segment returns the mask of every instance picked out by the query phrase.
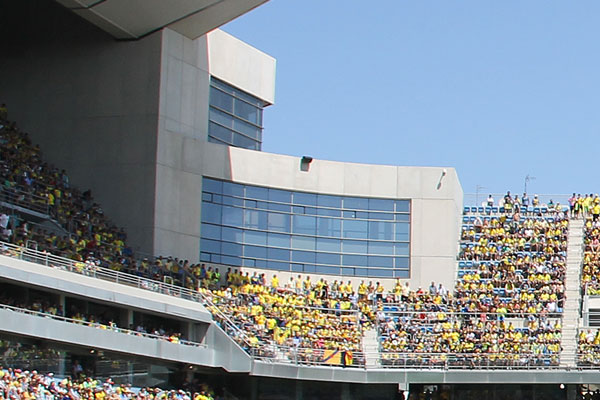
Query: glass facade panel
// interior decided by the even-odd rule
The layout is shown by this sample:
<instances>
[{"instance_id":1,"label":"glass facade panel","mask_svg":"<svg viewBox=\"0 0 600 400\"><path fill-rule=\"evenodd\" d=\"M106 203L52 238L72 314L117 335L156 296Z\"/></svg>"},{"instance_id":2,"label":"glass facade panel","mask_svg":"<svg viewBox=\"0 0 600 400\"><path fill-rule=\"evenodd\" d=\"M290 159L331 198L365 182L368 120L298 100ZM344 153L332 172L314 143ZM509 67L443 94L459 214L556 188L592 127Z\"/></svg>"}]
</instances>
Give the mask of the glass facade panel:
<instances>
[{"instance_id":1,"label":"glass facade panel","mask_svg":"<svg viewBox=\"0 0 600 400\"><path fill-rule=\"evenodd\" d=\"M405 276L409 274L410 222L410 201L344 197L298 192L225 182L209 178L203 178L201 260L235 266L241 265L297 272L333 274L346 276L379 277Z\"/></svg>"},{"instance_id":2,"label":"glass facade panel","mask_svg":"<svg viewBox=\"0 0 600 400\"><path fill-rule=\"evenodd\" d=\"M312 235L314 236L316 232L316 217L311 216L299 215L293 215L293 233L297 233L301 234Z\"/></svg>"},{"instance_id":3,"label":"glass facade panel","mask_svg":"<svg viewBox=\"0 0 600 400\"><path fill-rule=\"evenodd\" d=\"M262 101L211 76L211 85L209 103L209 114L208 141L215 142L260 151L262 142L262 115L264 105Z\"/></svg>"}]
</instances>

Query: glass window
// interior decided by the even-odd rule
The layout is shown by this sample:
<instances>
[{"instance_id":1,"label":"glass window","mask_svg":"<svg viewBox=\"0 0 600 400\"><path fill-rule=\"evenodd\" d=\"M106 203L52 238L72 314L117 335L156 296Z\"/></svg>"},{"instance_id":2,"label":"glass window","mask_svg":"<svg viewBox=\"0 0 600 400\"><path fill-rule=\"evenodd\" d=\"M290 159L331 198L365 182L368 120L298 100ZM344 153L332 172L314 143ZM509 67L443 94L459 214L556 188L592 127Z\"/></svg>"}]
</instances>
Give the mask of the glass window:
<instances>
[{"instance_id":1,"label":"glass window","mask_svg":"<svg viewBox=\"0 0 600 400\"><path fill-rule=\"evenodd\" d=\"M242 265L246 267L256 267L256 263L254 259L243 259L242 261Z\"/></svg>"},{"instance_id":2,"label":"glass window","mask_svg":"<svg viewBox=\"0 0 600 400\"><path fill-rule=\"evenodd\" d=\"M203 238L219 240L221 239L221 227L216 225L208 224L202 224L201 229L201 235Z\"/></svg>"},{"instance_id":3,"label":"glass window","mask_svg":"<svg viewBox=\"0 0 600 400\"><path fill-rule=\"evenodd\" d=\"M267 242L268 246L281 247L289 248L290 246L290 236L288 235L273 233L268 233L267 238Z\"/></svg>"},{"instance_id":4,"label":"glass window","mask_svg":"<svg viewBox=\"0 0 600 400\"><path fill-rule=\"evenodd\" d=\"M234 136L239 136L246 137L253 141L260 141L260 134L261 130L260 128L248 123L238 119L233 119L233 129L240 134Z\"/></svg>"},{"instance_id":5,"label":"glass window","mask_svg":"<svg viewBox=\"0 0 600 400\"><path fill-rule=\"evenodd\" d=\"M290 259L290 250L279 249L273 248L268 248L267 251L267 258L270 259L289 261Z\"/></svg>"},{"instance_id":6,"label":"glass window","mask_svg":"<svg viewBox=\"0 0 600 400\"><path fill-rule=\"evenodd\" d=\"M408 276L410 263L410 213L399 213L398 209L409 210L410 202L379 199L354 198L272 189L221 181L204 177L202 198L201 259L205 262L226 262L226 265L237 266L241 265L308 273L344 274L344 276L366 276L381 277ZM353 207L342 212L339 207Z\"/></svg>"},{"instance_id":7,"label":"glass window","mask_svg":"<svg viewBox=\"0 0 600 400\"><path fill-rule=\"evenodd\" d=\"M370 267L387 268L393 268L394 260L394 258L392 257L372 256L368 256L368 266Z\"/></svg>"},{"instance_id":8,"label":"glass window","mask_svg":"<svg viewBox=\"0 0 600 400\"><path fill-rule=\"evenodd\" d=\"M400 269L409 269L409 258L407 257L396 257L395 262L395 268Z\"/></svg>"},{"instance_id":9,"label":"glass window","mask_svg":"<svg viewBox=\"0 0 600 400\"><path fill-rule=\"evenodd\" d=\"M268 231L287 232L291 232L290 223L290 214L285 214L273 212L268 212Z\"/></svg>"},{"instance_id":10,"label":"glass window","mask_svg":"<svg viewBox=\"0 0 600 400\"><path fill-rule=\"evenodd\" d=\"M410 225L407 223L396 223L396 231L395 235L396 241L409 241L410 235Z\"/></svg>"},{"instance_id":11,"label":"glass window","mask_svg":"<svg viewBox=\"0 0 600 400\"><path fill-rule=\"evenodd\" d=\"M291 209L291 206L287 204L272 203L268 203L268 209L278 211L289 213Z\"/></svg>"},{"instance_id":12,"label":"glass window","mask_svg":"<svg viewBox=\"0 0 600 400\"><path fill-rule=\"evenodd\" d=\"M240 229L227 227L223 227L222 232L222 240L237 243L242 243L243 241L243 231Z\"/></svg>"},{"instance_id":13,"label":"glass window","mask_svg":"<svg viewBox=\"0 0 600 400\"><path fill-rule=\"evenodd\" d=\"M285 262L271 261L267 261L267 267L268 269L284 271L290 270L289 269L290 264Z\"/></svg>"},{"instance_id":14,"label":"glass window","mask_svg":"<svg viewBox=\"0 0 600 400\"><path fill-rule=\"evenodd\" d=\"M388 211L393 212L394 210L394 202L393 200L381 199L368 199L368 208L371 210Z\"/></svg>"},{"instance_id":15,"label":"glass window","mask_svg":"<svg viewBox=\"0 0 600 400\"><path fill-rule=\"evenodd\" d=\"M241 257L242 255L242 245L234 243L226 242L222 242L221 247L222 245L221 252L222 254L230 256L237 256Z\"/></svg>"},{"instance_id":16,"label":"glass window","mask_svg":"<svg viewBox=\"0 0 600 400\"><path fill-rule=\"evenodd\" d=\"M328 253L316 253L316 263L319 264L323 264L340 265L340 254Z\"/></svg>"},{"instance_id":17,"label":"glass window","mask_svg":"<svg viewBox=\"0 0 600 400\"><path fill-rule=\"evenodd\" d=\"M236 98L234 104L235 115L253 123L258 125L258 116L259 112L258 108L243 101Z\"/></svg>"},{"instance_id":18,"label":"glass window","mask_svg":"<svg viewBox=\"0 0 600 400\"><path fill-rule=\"evenodd\" d=\"M344 253L358 253L367 254L368 252L368 242L366 241L344 240L342 242L342 248Z\"/></svg>"},{"instance_id":19,"label":"glass window","mask_svg":"<svg viewBox=\"0 0 600 400\"><path fill-rule=\"evenodd\" d=\"M244 233L244 242L248 244L265 245L267 244L267 233L265 232L253 231L246 230Z\"/></svg>"},{"instance_id":20,"label":"glass window","mask_svg":"<svg viewBox=\"0 0 600 400\"><path fill-rule=\"evenodd\" d=\"M369 212L368 214L368 218L370 219L381 220L394 220L394 215L393 213L373 212Z\"/></svg>"},{"instance_id":21,"label":"glass window","mask_svg":"<svg viewBox=\"0 0 600 400\"><path fill-rule=\"evenodd\" d=\"M262 247L245 245L244 248L244 255L245 257L266 259L267 257L267 249L266 247Z\"/></svg>"},{"instance_id":22,"label":"glass window","mask_svg":"<svg viewBox=\"0 0 600 400\"><path fill-rule=\"evenodd\" d=\"M253 210L245 209L244 212L244 227L254 229L267 230L267 212L258 210Z\"/></svg>"},{"instance_id":23,"label":"glass window","mask_svg":"<svg viewBox=\"0 0 600 400\"><path fill-rule=\"evenodd\" d=\"M406 222L410 222L410 215L408 214L395 214L395 220L398 221Z\"/></svg>"},{"instance_id":24,"label":"glass window","mask_svg":"<svg viewBox=\"0 0 600 400\"><path fill-rule=\"evenodd\" d=\"M231 113L233 113L233 97L211 86L210 93L210 105L222 109Z\"/></svg>"},{"instance_id":25,"label":"glass window","mask_svg":"<svg viewBox=\"0 0 600 400\"><path fill-rule=\"evenodd\" d=\"M358 210L367 210L369 209L368 204L369 204L368 199L364 198L352 198L348 197L343 199L343 208L347 209Z\"/></svg>"},{"instance_id":26,"label":"glass window","mask_svg":"<svg viewBox=\"0 0 600 400\"><path fill-rule=\"evenodd\" d=\"M395 255L408 256L409 254L409 243L396 243L394 244L395 250Z\"/></svg>"},{"instance_id":27,"label":"glass window","mask_svg":"<svg viewBox=\"0 0 600 400\"><path fill-rule=\"evenodd\" d=\"M356 218L356 211L343 211L342 213L342 217L345 218L352 219Z\"/></svg>"},{"instance_id":28,"label":"glass window","mask_svg":"<svg viewBox=\"0 0 600 400\"><path fill-rule=\"evenodd\" d=\"M202 222L208 223L221 224L221 210L222 206L210 203L203 203L202 208L202 219L201 217Z\"/></svg>"},{"instance_id":29,"label":"glass window","mask_svg":"<svg viewBox=\"0 0 600 400\"><path fill-rule=\"evenodd\" d=\"M355 274L355 276L360 276L364 277L368 276L368 269L364 268L354 268Z\"/></svg>"},{"instance_id":30,"label":"glass window","mask_svg":"<svg viewBox=\"0 0 600 400\"><path fill-rule=\"evenodd\" d=\"M342 198L338 196L335 196L319 194L317 196L317 205L321 207L340 208L342 207Z\"/></svg>"},{"instance_id":31,"label":"glass window","mask_svg":"<svg viewBox=\"0 0 600 400\"><path fill-rule=\"evenodd\" d=\"M367 271L369 277L376 277L389 278L393 277L393 272L395 272L391 269L370 269Z\"/></svg>"},{"instance_id":32,"label":"glass window","mask_svg":"<svg viewBox=\"0 0 600 400\"><path fill-rule=\"evenodd\" d=\"M209 122L209 133L210 137L216 138L216 139L227 144L232 144L232 131L224 127L213 122Z\"/></svg>"},{"instance_id":33,"label":"glass window","mask_svg":"<svg viewBox=\"0 0 600 400\"><path fill-rule=\"evenodd\" d=\"M317 214L319 215L336 217L340 217L341 215L341 210L337 209L319 208L317 208Z\"/></svg>"},{"instance_id":34,"label":"glass window","mask_svg":"<svg viewBox=\"0 0 600 400\"><path fill-rule=\"evenodd\" d=\"M314 263L315 261L316 253L311 251L303 251L293 250L292 253L292 261L294 261L304 263Z\"/></svg>"},{"instance_id":35,"label":"glass window","mask_svg":"<svg viewBox=\"0 0 600 400\"><path fill-rule=\"evenodd\" d=\"M215 108L210 108L209 113L209 117L210 121L212 121L221 125L228 128L232 128L232 120L231 116L223 112L218 110Z\"/></svg>"},{"instance_id":36,"label":"glass window","mask_svg":"<svg viewBox=\"0 0 600 400\"><path fill-rule=\"evenodd\" d=\"M373 221L369 221L369 233L368 238L374 240L394 240L394 236L393 231L394 226L393 223L387 222Z\"/></svg>"},{"instance_id":37,"label":"glass window","mask_svg":"<svg viewBox=\"0 0 600 400\"><path fill-rule=\"evenodd\" d=\"M367 266L367 264L368 260L366 255L349 255L345 254L342 256L343 264L341 265L348 266Z\"/></svg>"},{"instance_id":38,"label":"glass window","mask_svg":"<svg viewBox=\"0 0 600 400\"><path fill-rule=\"evenodd\" d=\"M315 244L316 240L314 237L298 236L294 236L296 235L292 236L292 248L296 249L311 250L315 250Z\"/></svg>"},{"instance_id":39,"label":"glass window","mask_svg":"<svg viewBox=\"0 0 600 400\"><path fill-rule=\"evenodd\" d=\"M268 200L276 202L285 203L289 204L290 202L291 204L291 199L292 195L291 192L277 189L268 189Z\"/></svg>"},{"instance_id":40,"label":"glass window","mask_svg":"<svg viewBox=\"0 0 600 400\"><path fill-rule=\"evenodd\" d=\"M293 272L304 272L304 266L303 264L299 264L293 263L291 264L290 264L292 273Z\"/></svg>"},{"instance_id":41,"label":"glass window","mask_svg":"<svg viewBox=\"0 0 600 400\"><path fill-rule=\"evenodd\" d=\"M316 217L311 216L297 215L293 215L293 227L292 232L295 233L311 235L315 235L316 231Z\"/></svg>"},{"instance_id":42,"label":"glass window","mask_svg":"<svg viewBox=\"0 0 600 400\"><path fill-rule=\"evenodd\" d=\"M293 194L293 203L295 204L306 205L312 205L312 206L316 205L317 197L317 195L309 193L295 192Z\"/></svg>"},{"instance_id":43,"label":"glass window","mask_svg":"<svg viewBox=\"0 0 600 400\"><path fill-rule=\"evenodd\" d=\"M322 251L337 252L341 252L341 240L337 239L317 238L317 250Z\"/></svg>"},{"instance_id":44,"label":"glass window","mask_svg":"<svg viewBox=\"0 0 600 400\"><path fill-rule=\"evenodd\" d=\"M268 189L260 187L250 186L246 186L246 191L245 189L246 197L248 198L262 200L268 200Z\"/></svg>"},{"instance_id":45,"label":"glass window","mask_svg":"<svg viewBox=\"0 0 600 400\"><path fill-rule=\"evenodd\" d=\"M236 267L240 267L242 264L242 258L235 256L221 255L221 263L230 266Z\"/></svg>"},{"instance_id":46,"label":"glass window","mask_svg":"<svg viewBox=\"0 0 600 400\"><path fill-rule=\"evenodd\" d=\"M223 225L238 226L243 226L244 214L244 210L241 208L226 206L222 206L222 221Z\"/></svg>"},{"instance_id":47,"label":"glass window","mask_svg":"<svg viewBox=\"0 0 600 400\"><path fill-rule=\"evenodd\" d=\"M409 271L405 270L395 270L394 273L394 277L399 278L407 279L411 277L410 276Z\"/></svg>"},{"instance_id":48,"label":"glass window","mask_svg":"<svg viewBox=\"0 0 600 400\"><path fill-rule=\"evenodd\" d=\"M304 264L304 272L307 273L315 273L316 271L316 266L313 264Z\"/></svg>"},{"instance_id":49,"label":"glass window","mask_svg":"<svg viewBox=\"0 0 600 400\"><path fill-rule=\"evenodd\" d=\"M318 228L317 235L322 236L335 237L339 238L341 233L341 220L332 218L318 217L317 222Z\"/></svg>"},{"instance_id":50,"label":"glass window","mask_svg":"<svg viewBox=\"0 0 600 400\"><path fill-rule=\"evenodd\" d=\"M367 235L368 229L368 221L356 220L343 220L343 238L358 238L365 239L369 236Z\"/></svg>"},{"instance_id":51,"label":"glass window","mask_svg":"<svg viewBox=\"0 0 600 400\"><path fill-rule=\"evenodd\" d=\"M410 200L397 200L396 203L396 211L399 212L410 212Z\"/></svg>"},{"instance_id":52,"label":"glass window","mask_svg":"<svg viewBox=\"0 0 600 400\"><path fill-rule=\"evenodd\" d=\"M244 201L243 199L226 196L222 196L222 204L227 205L241 207L245 206L244 205Z\"/></svg>"},{"instance_id":53,"label":"glass window","mask_svg":"<svg viewBox=\"0 0 600 400\"><path fill-rule=\"evenodd\" d=\"M340 268L338 267L334 267L318 265L316 267L316 272L319 273L323 274L340 275Z\"/></svg>"},{"instance_id":54,"label":"glass window","mask_svg":"<svg viewBox=\"0 0 600 400\"><path fill-rule=\"evenodd\" d=\"M394 255L394 243L392 242L379 242L369 241L368 248L368 254L390 255Z\"/></svg>"},{"instance_id":55,"label":"glass window","mask_svg":"<svg viewBox=\"0 0 600 400\"><path fill-rule=\"evenodd\" d=\"M234 133L232 137L233 137L233 141L232 142L233 146L252 150L260 150L260 145L257 141L247 137L240 134Z\"/></svg>"},{"instance_id":56,"label":"glass window","mask_svg":"<svg viewBox=\"0 0 600 400\"><path fill-rule=\"evenodd\" d=\"M201 249L203 252L212 253L220 253L221 251L221 242L216 240L202 239L201 240Z\"/></svg>"}]
</instances>

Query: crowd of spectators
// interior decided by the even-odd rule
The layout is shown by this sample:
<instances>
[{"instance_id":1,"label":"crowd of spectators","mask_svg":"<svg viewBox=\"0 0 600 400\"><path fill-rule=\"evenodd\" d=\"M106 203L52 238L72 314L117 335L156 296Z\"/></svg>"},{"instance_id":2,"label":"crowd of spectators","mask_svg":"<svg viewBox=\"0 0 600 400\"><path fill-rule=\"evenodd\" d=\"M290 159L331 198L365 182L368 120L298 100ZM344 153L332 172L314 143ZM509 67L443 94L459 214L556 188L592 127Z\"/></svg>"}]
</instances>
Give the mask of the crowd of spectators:
<instances>
[{"instance_id":1,"label":"crowd of spectators","mask_svg":"<svg viewBox=\"0 0 600 400\"><path fill-rule=\"evenodd\" d=\"M582 270L581 278L582 292L589 295L600 295L600 221L595 221L591 218L587 217L585 221L584 230L584 248Z\"/></svg>"},{"instance_id":2,"label":"crowd of spectators","mask_svg":"<svg viewBox=\"0 0 600 400\"><path fill-rule=\"evenodd\" d=\"M491 216L486 211L469 216L462 228L458 278L453 293L432 283L428 290L409 291L397 286L395 293L400 293L400 301L395 304L383 303L377 315L378 327L381 337L382 363L394 365L407 364L448 365L454 363L473 366L492 365L520 366L525 365L556 365L560 354L561 330L560 318L564 302L568 225L568 216L557 206L548 207L553 211L544 213L521 212L529 206L527 195L512 198L509 191L502 201L502 212ZM540 205L536 195L531 205ZM487 205L492 207L495 201L490 197Z\"/></svg>"},{"instance_id":3,"label":"crowd of spectators","mask_svg":"<svg viewBox=\"0 0 600 400\"><path fill-rule=\"evenodd\" d=\"M158 280L166 281L192 289L199 288L216 319L249 351L261 348L264 354L272 356L286 348L289 357L298 357L298 349L308 349L304 357L316 361L323 358L325 349L359 353L362 349L362 329L376 322L381 335L381 347L387 360L394 362L392 352L402 352L415 354L442 353L483 354L486 361L517 364L548 356L556 357L560 350L560 324L557 319L563 309L568 223L568 216L560 205L551 201L544 205L544 213L531 211L541 205L537 195L530 199L527 194L512 196L509 191L498 203L501 211L493 215L486 211L469 217L462 228L459 260L460 270L454 292L433 283L430 288L413 290L399 282L393 290L387 291L382 285L362 282L355 289L351 282L319 280L313 283L309 276L293 278L281 285L276 276L267 283L264 275L241 273L230 269L223 278L219 270L171 257L136 258L126 243L126 233L110 222L89 191L81 191L71 185L67 173L43 161L41 151L17 125L7 121L5 112L0 118L0 172L3 193L30 194L33 202L45 199L50 215L64 228L64 235L19 220L7 210L0 210L0 235L20 245L35 242L39 250L57 253L86 265L100 266ZM572 217L591 216L585 227L590 231L586 254L590 267L584 270L584 283L589 290L598 290L596 261L600 242L596 222L600 208L600 199L596 196L574 196L568 200ZM494 207L496 203L491 194L487 200L487 207Z\"/></svg>"},{"instance_id":4,"label":"crowd of spectators","mask_svg":"<svg viewBox=\"0 0 600 400\"><path fill-rule=\"evenodd\" d=\"M166 390L156 387L133 388L127 384L117 384L111 379L101 380L88 377L84 377L77 379L70 377L56 378L53 373L43 374L39 373L35 370L26 370L0 367L0 399L21 400L27 400L40 399L45 400L80 399L99 400L97 399L117 400L214 400L214 394L208 386L202 384L198 391L181 390Z\"/></svg>"},{"instance_id":5,"label":"crowd of spectators","mask_svg":"<svg viewBox=\"0 0 600 400\"><path fill-rule=\"evenodd\" d=\"M260 356L275 356L279 348L289 357L302 362L322 362L326 350L336 350L349 353L362 351L362 327L368 327L372 320L373 315L366 296L361 299L354 290L350 282L340 284L336 281L332 285L322 279L312 284L310 276L293 278L284 285L280 285L276 274L269 282L265 282L265 276L241 274L236 270L229 270L226 277L228 285L218 289L201 288L201 292L215 305L209 308L217 318L221 315L243 330L235 335L249 351L260 351ZM353 359L353 364L359 362Z\"/></svg>"},{"instance_id":6,"label":"crowd of spectators","mask_svg":"<svg viewBox=\"0 0 600 400\"><path fill-rule=\"evenodd\" d=\"M82 311L72 304L66 312L59 304L51 302L48 298L35 297L26 301L23 300L19 301L12 297L0 295L0 305L4 305L14 307L13 309L28 310L48 316L62 317L67 318L61 320L105 330L111 330L124 333L136 335L144 335L175 343L181 343L181 333L160 325L157 326L144 324L131 325L128 329L119 327L115 321L119 317L109 312L104 312L100 315L89 314Z\"/></svg>"},{"instance_id":7,"label":"crowd of spectators","mask_svg":"<svg viewBox=\"0 0 600 400\"><path fill-rule=\"evenodd\" d=\"M596 328L594 329L580 330L578 336L578 359L577 361L579 365L600 365L600 330Z\"/></svg>"}]
</instances>

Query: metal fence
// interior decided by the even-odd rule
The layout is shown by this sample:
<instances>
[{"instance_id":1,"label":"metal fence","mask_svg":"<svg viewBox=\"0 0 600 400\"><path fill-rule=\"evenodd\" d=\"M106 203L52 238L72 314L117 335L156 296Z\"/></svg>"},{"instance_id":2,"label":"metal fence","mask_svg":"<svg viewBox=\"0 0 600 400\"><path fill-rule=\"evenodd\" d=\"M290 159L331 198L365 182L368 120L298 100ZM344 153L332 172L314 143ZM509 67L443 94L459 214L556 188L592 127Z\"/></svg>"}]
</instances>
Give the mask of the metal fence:
<instances>
[{"instance_id":1,"label":"metal fence","mask_svg":"<svg viewBox=\"0 0 600 400\"><path fill-rule=\"evenodd\" d=\"M0 304L0 309L16 312L28 315L52 319L53 320L79 325L103 330L152 339L161 340L188 346L201 347L206 347L206 345L201 343L185 340L179 340L175 341L171 340L169 336L156 335L117 327L78 319L69 318L53 314L45 313L23 308L15 307L3 304Z\"/></svg>"}]
</instances>

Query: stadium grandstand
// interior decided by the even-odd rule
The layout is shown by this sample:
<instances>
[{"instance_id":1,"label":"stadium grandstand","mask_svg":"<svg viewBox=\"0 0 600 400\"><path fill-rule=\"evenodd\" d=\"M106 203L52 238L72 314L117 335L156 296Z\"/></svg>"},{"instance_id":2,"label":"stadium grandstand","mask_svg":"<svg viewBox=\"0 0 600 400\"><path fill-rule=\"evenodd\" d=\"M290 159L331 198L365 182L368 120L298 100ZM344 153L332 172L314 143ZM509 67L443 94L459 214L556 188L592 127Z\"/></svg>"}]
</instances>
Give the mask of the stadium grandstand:
<instances>
[{"instance_id":1,"label":"stadium grandstand","mask_svg":"<svg viewBox=\"0 0 600 400\"><path fill-rule=\"evenodd\" d=\"M7 399L383 399L600 399L600 197L590 194L551 196L504 193L472 198L463 194L455 169L448 167L400 167L336 162L262 152L263 109L275 103L275 59L217 28L265 2L256 0L146 2L64 0L40 2L11 0L0 4L0 27L5 39L0 86L0 397Z\"/></svg>"}]
</instances>

